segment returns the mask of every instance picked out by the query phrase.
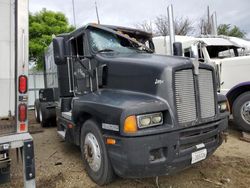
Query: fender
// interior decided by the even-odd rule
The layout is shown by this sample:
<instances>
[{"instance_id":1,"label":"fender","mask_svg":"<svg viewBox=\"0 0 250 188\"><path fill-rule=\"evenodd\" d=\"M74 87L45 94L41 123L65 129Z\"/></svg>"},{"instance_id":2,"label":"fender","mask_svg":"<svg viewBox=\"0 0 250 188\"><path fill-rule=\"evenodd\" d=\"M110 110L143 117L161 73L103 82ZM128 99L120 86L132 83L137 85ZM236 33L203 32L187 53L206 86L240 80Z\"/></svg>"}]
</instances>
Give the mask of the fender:
<instances>
[{"instance_id":1,"label":"fender","mask_svg":"<svg viewBox=\"0 0 250 188\"><path fill-rule=\"evenodd\" d=\"M246 81L248 82L243 82L239 84L236 85L230 89L226 95L226 96L228 99L230 106L231 109L233 104L233 103L238 96L247 91L250 91L250 81Z\"/></svg>"},{"instance_id":2,"label":"fender","mask_svg":"<svg viewBox=\"0 0 250 188\"><path fill-rule=\"evenodd\" d=\"M106 89L104 90L100 90L99 92L91 93L85 95L77 98L73 100L73 105L72 116L74 123L78 124L77 123L84 114L89 114L97 119L101 120L102 123L106 123L118 125L120 126L127 116L132 115L149 113L162 111L166 111L168 108L166 101L162 100L151 95L135 92L120 90L110 90Z\"/></svg>"}]
</instances>

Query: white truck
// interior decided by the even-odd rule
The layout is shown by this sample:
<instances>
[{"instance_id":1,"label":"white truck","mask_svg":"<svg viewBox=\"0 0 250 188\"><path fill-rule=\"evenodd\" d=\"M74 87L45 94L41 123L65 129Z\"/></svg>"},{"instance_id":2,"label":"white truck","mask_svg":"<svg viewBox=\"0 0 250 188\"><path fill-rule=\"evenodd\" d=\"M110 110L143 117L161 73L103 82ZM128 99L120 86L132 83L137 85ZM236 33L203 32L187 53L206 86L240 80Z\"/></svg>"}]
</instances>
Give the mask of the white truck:
<instances>
[{"instance_id":1,"label":"white truck","mask_svg":"<svg viewBox=\"0 0 250 188\"><path fill-rule=\"evenodd\" d=\"M21 153L23 162L24 187L28 188L35 187L35 168L34 153L33 140L31 136L28 132L27 105L28 99L28 0L0 0L0 21L1 25L0 30L0 85L1 89L0 106L1 104L0 113L0 182L2 183L8 181L10 177L10 168L11 160L9 157L9 152L11 149L15 149Z\"/></svg>"},{"instance_id":2,"label":"white truck","mask_svg":"<svg viewBox=\"0 0 250 188\"><path fill-rule=\"evenodd\" d=\"M218 84L218 92L219 92L227 96L233 118L233 120L238 127L239 128L245 131L250 131L250 63L250 56L247 55L245 47L236 42L229 37L221 36L203 36L199 38L192 37L186 36L175 36L175 42L176 42L182 45L182 55L188 57L193 57L194 48L196 49L198 60L208 64L212 64L216 68L218 76L219 83ZM156 54L170 55L169 37L162 37L154 37L153 39L155 50Z\"/></svg>"}]
</instances>

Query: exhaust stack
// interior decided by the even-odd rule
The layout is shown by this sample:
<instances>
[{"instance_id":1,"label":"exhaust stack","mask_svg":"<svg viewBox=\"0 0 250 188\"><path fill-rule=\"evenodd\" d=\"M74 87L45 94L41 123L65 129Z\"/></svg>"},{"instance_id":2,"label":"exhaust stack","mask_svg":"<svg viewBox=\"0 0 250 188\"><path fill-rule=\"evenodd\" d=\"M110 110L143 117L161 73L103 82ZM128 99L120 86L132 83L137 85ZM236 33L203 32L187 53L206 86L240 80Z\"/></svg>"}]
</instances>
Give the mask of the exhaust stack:
<instances>
[{"instance_id":1,"label":"exhaust stack","mask_svg":"<svg viewBox=\"0 0 250 188\"><path fill-rule=\"evenodd\" d=\"M217 16L215 11L212 15L212 23L211 34L217 36L218 35L217 26Z\"/></svg>"},{"instance_id":2,"label":"exhaust stack","mask_svg":"<svg viewBox=\"0 0 250 188\"><path fill-rule=\"evenodd\" d=\"M175 34L174 23L173 8L172 3L169 7L168 5L167 12L168 10L168 17L169 27L169 31L170 43L169 41L170 49L170 55L174 55L173 45L175 42Z\"/></svg>"}]
</instances>

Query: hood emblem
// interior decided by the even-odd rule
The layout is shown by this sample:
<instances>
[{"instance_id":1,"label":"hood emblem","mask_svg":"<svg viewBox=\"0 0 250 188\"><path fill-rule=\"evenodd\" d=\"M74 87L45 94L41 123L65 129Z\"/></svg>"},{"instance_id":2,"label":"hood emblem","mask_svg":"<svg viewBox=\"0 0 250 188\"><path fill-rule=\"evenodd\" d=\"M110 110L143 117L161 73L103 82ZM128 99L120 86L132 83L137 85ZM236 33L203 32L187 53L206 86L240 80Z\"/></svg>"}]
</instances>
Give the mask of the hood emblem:
<instances>
[{"instance_id":1,"label":"hood emblem","mask_svg":"<svg viewBox=\"0 0 250 188\"><path fill-rule=\"evenodd\" d=\"M155 85L162 84L164 83L164 80L155 79Z\"/></svg>"},{"instance_id":2,"label":"hood emblem","mask_svg":"<svg viewBox=\"0 0 250 188\"><path fill-rule=\"evenodd\" d=\"M199 61L195 59L195 60L192 61L194 68L194 73L195 75L199 75L199 66L200 62Z\"/></svg>"}]
</instances>

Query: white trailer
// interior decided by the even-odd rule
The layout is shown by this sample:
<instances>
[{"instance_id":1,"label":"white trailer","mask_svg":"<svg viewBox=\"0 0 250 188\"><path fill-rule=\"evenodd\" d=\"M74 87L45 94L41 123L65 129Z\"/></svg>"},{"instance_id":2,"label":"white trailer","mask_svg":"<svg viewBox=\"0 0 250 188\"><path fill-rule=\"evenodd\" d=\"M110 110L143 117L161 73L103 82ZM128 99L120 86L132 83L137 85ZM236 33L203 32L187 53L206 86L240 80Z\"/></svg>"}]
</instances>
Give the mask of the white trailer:
<instances>
[{"instance_id":1,"label":"white trailer","mask_svg":"<svg viewBox=\"0 0 250 188\"><path fill-rule=\"evenodd\" d=\"M9 150L14 149L22 150L24 185L24 187L35 187L35 164L34 157L33 140L31 136L28 132L27 107L28 101L28 0L0 0L0 21L1 25L0 30L0 86L1 90L0 105L1 105L0 112L0 181L5 180L9 178L9 171L10 165Z\"/></svg>"},{"instance_id":2,"label":"white trailer","mask_svg":"<svg viewBox=\"0 0 250 188\"><path fill-rule=\"evenodd\" d=\"M242 46L238 43L236 43L234 38L227 37L223 36L204 36L199 38L184 36L175 36L176 42L182 43L182 55L186 57L193 57L194 53L194 47L196 50L197 58L205 63L213 65L217 71L218 79L219 80L218 87L218 91L227 96L231 109L234 118L233 120L238 127L246 131L250 131L250 73L249 75L250 67L250 56L247 55L246 50L246 46ZM170 46L169 37L165 37L164 36L152 38L155 46L155 53L165 55L170 55Z\"/></svg>"}]
</instances>

